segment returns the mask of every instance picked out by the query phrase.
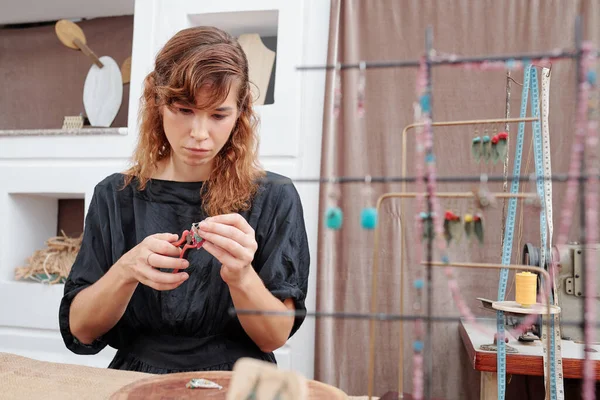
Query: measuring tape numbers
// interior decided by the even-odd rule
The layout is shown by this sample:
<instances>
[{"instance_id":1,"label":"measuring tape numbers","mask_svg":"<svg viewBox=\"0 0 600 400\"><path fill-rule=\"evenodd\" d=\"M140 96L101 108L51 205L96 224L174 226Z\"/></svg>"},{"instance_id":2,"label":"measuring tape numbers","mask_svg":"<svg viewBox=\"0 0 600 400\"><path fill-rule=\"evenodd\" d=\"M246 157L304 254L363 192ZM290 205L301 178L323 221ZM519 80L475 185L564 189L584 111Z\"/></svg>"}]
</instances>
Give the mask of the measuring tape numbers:
<instances>
[{"instance_id":1,"label":"measuring tape numbers","mask_svg":"<svg viewBox=\"0 0 600 400\"><path fill-rule=\"evenodd\" d=\"M496 341L497 355L498 400L504 400L506 387L506 348L504 340L505 336L504 321L504 313L500 310L496 310L496 317L497 339ZM502 253L502 265L510 265L513 244L517 202L517 197L511 197L508 202L508 206ZM519 176L521 170L524 136L525 126L525 122L520 122L519 124L515 154L513 176ZM527 107L530 82L530 67L528 63L525 68L520 111L520 117L523 118L527 115ZM504 268L500 270L500 275L498 291L498 301L504 301L505 298L509 272L508 268ZM519 192L519 179L513 179L511 183L511 194L515 194Z\"/></svg>"},{"instance_id":2,"label":"measuring tape numbers","mask_svg":"<svg viewBox=\"0 0 600 400\"><path fill-rule=\"evenodd\" d=\"M547 212L552 209L552 182L539 178L551 176L549 136L549 129L547 124L548 110L546 103L543 119L547 122L544 125L545 135L543 135L540 121L533 121L533 131L535 172L538 179L536 184L538 196L542 199L540 214L540 234L541 238L539 267L545 268L548 248L548 231L552 229L552 224L548 225L547 221L548 217ZM550 380L550 399L555 400L564 400L564 394L562 371L562 366L560 324L557 315L542 316L543 325L550 324L551 338L547 338L547 331L542 329L542 341L544 365L544 378L546 384ZM532 67L531 75L531 108L533 117L540 117L538 80L536 68ZM542 77L543 91L543 96L549 94L549 80ZM550 292L551 303L556 304L556 293ZM550 360L548 360L547 351L548 345L550 349ZM547 376L548 364L550 364L550 377ZM548 97L543 102L548 102Z\"/></svg>"}]
</instances>

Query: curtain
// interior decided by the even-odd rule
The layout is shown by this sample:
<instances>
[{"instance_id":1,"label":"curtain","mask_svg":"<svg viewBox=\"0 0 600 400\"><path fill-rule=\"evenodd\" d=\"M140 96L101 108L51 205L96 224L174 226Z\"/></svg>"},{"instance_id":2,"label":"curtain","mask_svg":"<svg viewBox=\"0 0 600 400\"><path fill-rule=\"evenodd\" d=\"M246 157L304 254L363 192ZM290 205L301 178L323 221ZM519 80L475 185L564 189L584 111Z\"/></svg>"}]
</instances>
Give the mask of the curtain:
<instances>
[{"instance_id":1,"label":"curtain","mask_svg":"<svg viewBox=\"0 0 600 400\"><path fill-rule=\"evenodd\" d=\"M328 64L370 61L416 60L424 54L426 26L433 27L433 46L438 52L472 56L529 52L545 52L558 48L574 48L575 15L583 15L584 39L600 44L600 7L597 1L453 0L331 0ZM354 183L323 185L320 198L321 216L329 206L339 206L343 212L343 224L339 230L327 229L321 217L317 266L317 309L323 312L367 313L371 311L373 264L375 250L378 257L376 296L377 312L414 314L412 281L420 265L415 258L414 217L419 212L413 199L383 201L378 221L380 239L378 249L374 250L375 231L361 228L360 209L373 204L381 194L402 190L401 183ZM328 70L323 131L322 177L400 176L402 169L402 129L413 122L416 68L374 68L366 70L366 121L362 126L356 112L359 69L341 70L341 110L337 119L333 114L336 70ZM368 390L370 325L368 320L342 317L317 319L315 379L339 387L350 395L366 395ZM434 121L504 118L507 111L507 77L504 71L471 71L444 65L432 70L432 112ZM432 339L433 358L432 395L449 399L479 399L479 374L473 370L459 336L458 323L434 323ZM550 123L553 173L567 173L575 117L575 61L565 60L552 64ZM403 323L403 342L399 344L400 322L376 322L376 334L373 395L398 390L400 344L404 352L402 385L405 392L412 392L412 322ZM470 156L470 146L476 128L481 135L484 129L503 131L505 126L442 127L433 129L438 176L475 175L503 175L503 162L495 164L475 163ZM484 214L485 243L481 245L463 240L450 248L450 261L500 263L504 200L500 200L497 206ZM476 297L497 298L498 270L457 270L456 274L463 298L477 316L493 318L494 314L482 310ZM512 263L520 263L522 245L528 241L539 245L539 221L535 213L518 201ZM433 269L433 315L458 317L443 271ZM519 117L523 72L512 72L509 108L510 117ZM521 174L534 173L531 126L527 125ZM414 176L415 134L408 133L406 149L407 175ZM468 200L442 200L442 206L462 215L474 208ZM554 183L554 227L558 224L564 184ZM437 191L470 191L480 186L472 183L448 184L438 183ZM491 192L503 192L502 182L486 184ZM508 173L513 169L514 139L509 150ZM520 191L534 193L535 186L526 182L520 185ZM577 240L578 227L574 222L569 239ZM518 384L514 377L508 389L508 397ZM518 126L509 125L509 135L516 136ZM400 281L402 260L405 269L403 287ZM413 192L416 186L408 184L404 190ZM371 187L373 195L370 199L365 187ZM407 247L402 255L402 239Z\"/></svg>"}]
</instances>

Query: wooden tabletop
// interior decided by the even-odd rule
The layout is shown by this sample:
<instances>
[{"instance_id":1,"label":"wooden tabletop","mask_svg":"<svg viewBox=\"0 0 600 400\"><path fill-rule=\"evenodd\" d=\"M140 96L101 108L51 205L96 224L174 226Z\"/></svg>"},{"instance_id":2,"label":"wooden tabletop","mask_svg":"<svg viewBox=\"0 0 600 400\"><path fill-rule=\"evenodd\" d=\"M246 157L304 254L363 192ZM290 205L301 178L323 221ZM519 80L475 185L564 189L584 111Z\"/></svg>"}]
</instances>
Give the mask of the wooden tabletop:
<instances>
[{"instance_id":1,"label":"wooden tabletop","mask_svg":"<svg viewBox=\"0 0 600 400\"><path fill-rule=\"evenodd\" d=\"M480 350L480 345L493 343L493 335L496 331L495 319L487 318L478 318L477 323L484 327L491 335L479 331L474 325L462 320L459 325L459 332L474 369L479 371L490 372L496 372L497 361L496 352L484 351ZM507 353L506 360L506 374L538 376L543 376L543 349L539 339L531 343L520 342L507 331L508 345L517 349L518 353L514 354ZM583 369L584 355L583 351L584 345L568 340L562 340L562 350L563 372L564 378L583 379ZM595 364L596 380L600 380L600 345L591 345L596 352L589 353Z\"/></svg>"}]
</instances>

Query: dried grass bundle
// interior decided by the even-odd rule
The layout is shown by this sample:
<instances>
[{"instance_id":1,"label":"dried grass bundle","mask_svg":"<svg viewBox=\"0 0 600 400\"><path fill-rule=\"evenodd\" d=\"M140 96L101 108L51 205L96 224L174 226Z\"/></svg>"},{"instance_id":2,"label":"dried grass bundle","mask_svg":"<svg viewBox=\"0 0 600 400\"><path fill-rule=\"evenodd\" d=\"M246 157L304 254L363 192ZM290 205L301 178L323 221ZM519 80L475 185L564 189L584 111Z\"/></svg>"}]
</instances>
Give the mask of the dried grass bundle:
<instances>
[{"instance_id":1,"label":"dried grass bundle","mask_svg":"<svg viewBox=\"0 0 600 400\"><path fill-rule=\"evenodd\" d=\"M68 275L78 253L81 245L82 235L76 238L68 237L63 231L61 236L52 237L46 241L47 248L35 251L32 256L27 259L28 265L23 267L19 267L15 269L15 277L18 281L27 279L52 284L64 282Z\"/></svg>"}]
</instances>

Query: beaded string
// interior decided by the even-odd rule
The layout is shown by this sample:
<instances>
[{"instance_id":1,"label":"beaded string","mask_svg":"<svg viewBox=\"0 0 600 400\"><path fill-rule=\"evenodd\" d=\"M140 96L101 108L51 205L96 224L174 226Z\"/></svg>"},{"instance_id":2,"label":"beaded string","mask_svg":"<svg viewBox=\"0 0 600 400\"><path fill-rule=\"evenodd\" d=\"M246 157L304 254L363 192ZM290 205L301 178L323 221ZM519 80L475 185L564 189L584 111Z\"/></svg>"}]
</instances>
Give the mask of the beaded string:
<instances>
[{"instance_id":1,"label":"beaded string","mask_svg":"<svg viewBox=\"0 0 600 400\"><path fill-rule=\"evenodd\" d=\"M597 101L598 89L596 85L596 73L594 69L596 60L589 51L584 54L582 62L582 85L586 86L588 93L586 104L588 108L587 119L587 136L586 145L589 152L588 167L588 174L591 178L587 184L585 199L585 204L587 216L585 225L586 241L593 244L598 242L599 237L597 224L598 218L598 204L599 198L598 191L599 187L598 176L600 172L597 150L599 138L598 125L598 108ZM585 347L594 342L594 330L596 311L596 303L594 294L596 289L596 272L597 260L596 251L587 246L585 258L586 267L585 272L585 314L584 337ZM584 369L583 399L595 399L595 385L594 362L590 357L590 351L585 351Z\"/></svg>"},{"instance_id":2,"label":"beaded string","mask_svg":"<svg viewBox=\"0 0 600 400\"><path fill-rule=\"evenodd\" d=\"M423 393L423 358L422 351L424 347L423 337L424 333L423 324L423 319L416 319L414 323L413 330L414 341L413 344L413 395L415 399L422 399ZM416 201L416 210L425 210L425 205L423 193L425 188L424 177L424 153L425 147L423 131L424 127L418 126L415 133L416 137L416 155L415 162L416 190L417 194ZM415 223L416 243L414 247L415 251L415 259L419 262L422 258L422 243L421 239L426 229L424 225L429 223L428 219L429 217L426 212L416 213ZM422 307L424 282L422 268L416 268L415 278L413 285L416 291L415 299L413 303L413 308L416 314L420 314ZM427 83L426 70L426 64L422 58L420 64L417 74L416 89L418 96L424 91ZM423 121L423 105L415 105L414 112L416 121Z\"/></svg>"}]
</instances>

